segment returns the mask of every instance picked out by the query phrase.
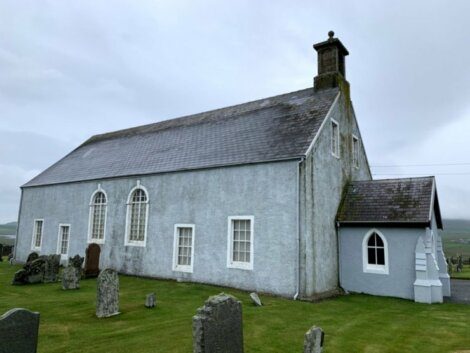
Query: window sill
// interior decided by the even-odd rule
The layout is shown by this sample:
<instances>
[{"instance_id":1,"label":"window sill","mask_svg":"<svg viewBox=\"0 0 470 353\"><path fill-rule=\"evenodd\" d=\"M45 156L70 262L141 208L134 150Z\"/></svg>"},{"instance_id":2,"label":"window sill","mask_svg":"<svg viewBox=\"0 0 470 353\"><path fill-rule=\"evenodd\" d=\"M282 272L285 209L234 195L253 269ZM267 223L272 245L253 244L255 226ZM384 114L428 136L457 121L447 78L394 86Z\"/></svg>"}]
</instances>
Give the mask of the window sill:
<instances>
[{"instance_id":1,"label":"window sill","mask_svg":"<svg viewBox=\"0 0 470 353\"><path fill-rule=\"evenodd\" d=\"M106 242L105 241L104 239L88 239L87 243L90 244L94 243L102 245Z\"/></svg>"},{"instance_id":2,"label":"window sill","mask_svg":"<svg viewBox=\"0 0 470 353\"><path fill-rule=\"evenodd\" d=\"M143 247L146 247L146 243L143 241L141 242L126 242L125 245L126 246Z\"/></svg>"},{"instance_id":3,"label":"window sill","mask_svg":"<svg viewBox=\"0 0 470 353\"><path fill-rule=\"evenodd\" d=\"M179 265L181 266L175 266L173 269L173 271L177 272L192 273L193 273L193 268L190 266L183 266Z\"/></svg>"},{"instance_id":4,"label":"window sill","mask_svg":"<svg viewBox=\"0 0 470 353\"><path fill-rule=\"evenodd\" d=\"M335 154L336 153L331 152L331 155L337 159L339 160L340 158L340 156Z\"/></svg>"},{"instance_id":5,"label":"window sill","mask_svg":"<svg viewBox=\"0 0 470 353\"><path fill-rule=\"evenodd\" d=\"M41 251L41 247L37 248L38 247L33 247L32 246L31 251L35 251L40 252Z\"/></svg>"},{"instance_id":6,"label":"window sill","mask_svg":"<svg viewBox=\"0 0 470 353\"><path fill-rule=\"evenodd\" d=\"M365 273L379 274L388 275L389 273L388 268L384 266L376 265L377 266L369 265L363 269L364 274Z\"/></svg>"},{"instance_id":7,"label":"window sill","mask_svg":"<svg viewBox=\"0 0 470 353\"><path fill-rule=\"evenodd\" d=\"M252 263L238 262L231 262L227 264L227 266L228 268L246 270L253 270L253 265Z\"/></svg>"}]
</instances>

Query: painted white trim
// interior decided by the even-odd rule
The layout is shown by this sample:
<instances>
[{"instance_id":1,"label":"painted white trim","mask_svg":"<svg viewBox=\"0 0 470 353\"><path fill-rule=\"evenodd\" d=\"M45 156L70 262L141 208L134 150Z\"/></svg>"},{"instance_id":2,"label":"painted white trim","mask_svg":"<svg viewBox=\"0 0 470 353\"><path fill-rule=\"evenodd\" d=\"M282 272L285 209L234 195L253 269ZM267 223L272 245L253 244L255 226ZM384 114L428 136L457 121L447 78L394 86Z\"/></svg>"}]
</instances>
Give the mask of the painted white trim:
<instances>
[{"instance_id":1,"label":"painted white trim","mask_svg":"<svg viewBox=\"0 0 470 353\"><path fill-rule=\"evenodd\" d=\"M341 153L340 149L341 147L340 139L341 135L340 130L340 125L338 121L332 118L330 118L330 130L331 128L330 135L330 139L331 143L330 147L331 149L331 153L335 158L340 159ZM333 124L336 124L337 130L337 142L336 140L337 146L337 154L334 153L333 142Z\"/></svg>"},{"instance_id":2,"label":"painted white trim","mask_svg":"<svg viewBox=\"0 0 470 353\"><path fill-rule=\"evenodd\" d=\"M137 180L136 186L131 189L128 196L127 202L125 234L125 239L124 246L133 246L146 247L147 235L148 226L149 204L150 204L149 199L149 194L146 188L140 184L140 180ZM131 199L134 191L138 189L143 190L146 195L147 201L145 202L146 206L145 226L144 237L143 241L129 241L130 225L130 213Z\"/></svg>"},{"instance_id":3,"label":"painted white trim","mask_svg":"<svg viewBox=\"0 0 470 353\"><path fill-rule=\"evenodd\" d=\"M355 134L351 134L352 137L351 142L352 159L352 163L354 168L359 169L359 164L360 166L359 160L360 140ZM357 150L354 146L354 143L355 139L357 142Z\"/></svg>"},{"instance_id":4,"label":"painted white trim","mask_svg":"<svg viewBox=\"0 0 470 353\"><path fill-rule=\"evenodd\" d=\"M44 235L44 219L34 219L33 224L33 232L32 237L31 250L36 251L41 251ZM38 247L35 246L36 240L36 224L38 221L42 221L41 230L41 239L40 246Z\"/></svg>"},{"instance_id":5,"label":"painted white trim","mask_svg":"<svg viewBox=\"0 0 470 353\"><path fill-rule=\"evenodd\" d=\"M435 178L433 177L432 193L431 198L430 205L430 209L428 218L430 223L431 228L432 226L433 215L435 198L436 191ZM437 224L437 221L436 222Z\"/></svg>"},{"instance_id":6,"label":"painted white trim","mask_svg":"<svg viewBox=\"0 0 470 353\"><path fill-rule=\"evenodd\" d=\"M228 219L227 245L227 267L230 268L248 270L253 270L254 256L255 251L254 244L254 216L250 215L246 216L229 216ZM245 262L233 261L232 255L233 241L233 233L232 222L235 220L250 220L250 262Z\"/></svg>"},{"instance_id":7,"label":"painted white trim","mask_svg":"<svg viewBox=\"0 0 470 353\"><path fill-rule=\"evenodd\" d=\"M105 243L106 235L107 213L108 197L106 191L101 188L101 184L98 184L98 188L92 194L90 199L89 208L88 234L87 238L87 242L88 244L92 243L103 244ZM95 206L94 201L95 196L98 192L102 192L104 194L106 201L103 205L105 206L104 223L103 235L103 239L93 239L92 236L92 231L94 207Z\"/></svg>"},{"instance_id":8,"label":"painted white trim","mask_svg":"<svg viewBox=\"0 0 470 353\"><path fill-rule=\"evenodd\" d=\"M386 238L378 229L374 228L368 231L363 238L362 246L363 268L363 272L366 273L382 274L389 275L389 265L388 248L388 244ZM367 245L369 238L375 232L382 240L384 244L384 249L385 265L373 265L368 263L368 250L367 252L368 247Z\"/></svg>"},{"instance_id":9,"label":"painted white trim","mask_svg":"<svg viewBox=\"0 0 470 353\"><path fill-rule=\"evenodd\" d=\"M173 263L173 271L193 273L194 261L194 254L195 232L195 224L174 224L174 230ZM178 228L191 228L192 235L191 240L191 265L178 265L178 261L179 239Z\"/></svg>"},{"instance_id":10,"label":"painted white trim","mask_svg":"<svg viewBox=\"0 0 470 353\"><path fill-rule=\"evenodd\" d=\"M341 94L339 91L335 98L326 115L316 134L308 148L305 154L306 156L310 153L319 137L323 129L327 124L328 121L330 121L330 114L331 116L333 110L337 103Z\"/></svg>"},{"instance_id":11,"label":"painted white trim","mask_svg":"<svg viewBox=\"0 0 470 353\"><path fill-rule=\"evenodd\" d=\"M70 246L71 236L71 224L65 223L59 223L58 228L57 250L56 253L60 255L61 255L61 260L67 260ZM67 253L65 254L61 254L61 248L62 236L61 231L62 227L68 227L69 229L68 234L67 249Z\"/></svg>"}]
</instances>

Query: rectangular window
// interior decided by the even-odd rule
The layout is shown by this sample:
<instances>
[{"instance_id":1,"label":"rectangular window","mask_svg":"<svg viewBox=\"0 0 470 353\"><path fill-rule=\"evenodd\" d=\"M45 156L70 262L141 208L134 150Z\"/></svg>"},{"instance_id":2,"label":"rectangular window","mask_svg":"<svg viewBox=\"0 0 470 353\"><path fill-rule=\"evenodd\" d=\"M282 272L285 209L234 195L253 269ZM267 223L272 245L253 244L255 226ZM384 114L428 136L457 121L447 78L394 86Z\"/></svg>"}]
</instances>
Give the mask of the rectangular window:
<instances>
[{"instance_id":1,"label":"rectangular window","mask_svg":"<svg viewBox=\"0 0 470 353\"><path fill-rule=\"evenodd\" d=\"M229 217L228 232L228 267L246 269L253 269L253 230L254 216L239 216L237 217Z\"/></svg>"},{"instance_id":2,"label":"rectangular window","mask_svg":"<svg viewBox=\"0 0 470 353\"><path fill-rule=\"evenodd\" d=\"M331 139L331 145L332 153L335 157L339 158L340 156L340 141L339 128L339 124L335 120L331 119L331 134L332 132Z\"/></svg>"},{"instance_id":3,"label":"rectangular window","mask_svg":"<svg viewBox=\"0 0 470 353\"><path fill-rule=\"evenodd\" d=\"M36 219L34 222L33 238L32 243L32 249L35 250L40 250L41 248L43 229L43 222L45 222L41 219Z\"/></svg>"},{"instance_id":4,"label":"rectangular window","mask_svg":"<svg viewBox=\"0 0 470 353\"><path fill-rule=\"evenodd\" d=\"M70 225L65 225L61 224L60 226L59 224L59 236L57 253L61 255L61 257L66 259L68 254L68 250L70 237Z\"/></svg>"},{"instance_id":5,"label":"rectangular window","mask_svg":"<svg viewBox=\"0 0 470 353\"><path fill-rule=\"evenodd\" d=\"M194 241L194 230L195 228L193 224L175 224L174 245L174 264L173 269L176 271L189 272L193 272Z\"/></svg>"},{"instance_id":6,"label":"rectangular window","mask_svg":"<svg viewBox=\"0 0 470 353\"><path fill-rule=\"evenodd\" d=\"M352 158L353 166L357 168L359 167L359 138L354 135L352 135Z\"/></svg>"}]
</instances>

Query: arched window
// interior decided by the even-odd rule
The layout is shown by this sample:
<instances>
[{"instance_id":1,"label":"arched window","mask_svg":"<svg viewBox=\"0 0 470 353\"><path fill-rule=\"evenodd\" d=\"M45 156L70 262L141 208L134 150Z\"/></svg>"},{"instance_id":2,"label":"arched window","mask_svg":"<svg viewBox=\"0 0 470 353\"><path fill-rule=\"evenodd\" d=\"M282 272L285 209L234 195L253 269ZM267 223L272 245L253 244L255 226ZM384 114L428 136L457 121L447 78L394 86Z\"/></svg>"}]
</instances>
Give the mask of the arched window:
<instances>
[{"instance_id":1,"label":"arched window","mask_svg":"<svg viewBox=\"0 0 470 353\"><path fill-rule=\"evenodd\" d=\"M90 215L89 234L88 238L90 242L100 243L104 243L105 237L106 214L107 210L107 198L105 192L99 187L92 196L90 204Z\"/></svg>"},{"instance_id":2,"label":"arched window","mask_svg":"<svg viewBox=\"0 0 470 353\"><path fill-rule=\"evenodd\" d=\"M387 242L384 236L377 230L373 229L366 234L363 240L363 268L364 272L376 273L383 274L388 274L389 269L388 264L388 247Z\"/></svg>"},{"instance_id":3,"label":"arched window","mask_svg":"<svg viewBox=\"0 0 470 353\"><path fill-rule=\"evenodd\" d=\"M126 241L126 245L136 245L145 246L147 225L148 207L148 200L147 193L144 188L139 185L130 192L127 207L127 218Z\"/></svg>"}]
</instances>

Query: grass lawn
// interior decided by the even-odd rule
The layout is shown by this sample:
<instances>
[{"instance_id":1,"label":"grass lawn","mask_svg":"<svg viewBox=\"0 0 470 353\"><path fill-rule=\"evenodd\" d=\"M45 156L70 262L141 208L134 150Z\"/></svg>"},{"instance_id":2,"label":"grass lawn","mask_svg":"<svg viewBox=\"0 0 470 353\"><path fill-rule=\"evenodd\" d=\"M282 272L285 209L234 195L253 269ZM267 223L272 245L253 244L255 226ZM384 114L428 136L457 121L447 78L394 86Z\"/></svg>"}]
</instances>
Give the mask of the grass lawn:
<instances>
[{"instance_id":1,"label":"grass lawn","mask_svg":"<svg viewBox=\"0 0 470 353\"><path fill-rule=\"evenodd\" d=\"M265 296L261 296L265 307L253 307L246 292L205 285L172 282L120 276L120 303L121 315L106 319L96 319L94 312L96 283L94 279L83 280L79 291L63 291L59 284L41 284L25 286L10 286L13 273L19 268L2 261L0 265L0 314L14 307L23 307L41 313L39 344L39 352L103 352L107 353L164 352L183 352L188 353L192 351L192 316L208 297L223 291L234 295L243 302L245 352L302 352L303 336L310 326L317 325L325 329L325 353L340 352L428 352L453 352L470 349L470 306L457 304L425 305L403 300L362 295L350 295L315 303L301 302ZM143 306L145 295L152 291L157 293L157 309L147 309Z\"/></svg>"},{"instance_id":2,"label":"grass lawn","mask_svg":"<svg viewBox=\"0 0 470 353\"><path fill-rule=\"evenodd\" d=\"M454 270L451 276L452 278L463 279L469 279L470 281L470 265L464 265L463 267L463 271L461 272L457 272L455 269L455 264L454 266Z\"/></svg>"}]
</instances>

